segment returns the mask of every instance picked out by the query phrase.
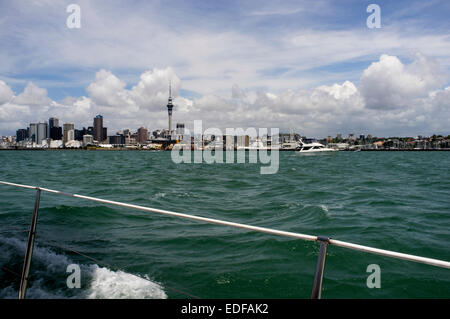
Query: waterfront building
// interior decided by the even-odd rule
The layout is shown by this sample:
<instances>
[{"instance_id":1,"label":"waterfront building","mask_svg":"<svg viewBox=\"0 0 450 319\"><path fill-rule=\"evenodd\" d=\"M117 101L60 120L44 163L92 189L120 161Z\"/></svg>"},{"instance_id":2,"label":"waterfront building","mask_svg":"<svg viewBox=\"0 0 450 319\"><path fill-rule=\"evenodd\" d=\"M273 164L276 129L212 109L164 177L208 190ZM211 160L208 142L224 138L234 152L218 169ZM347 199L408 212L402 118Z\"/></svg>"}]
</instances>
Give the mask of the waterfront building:
<instances>
[{"instance_id":1,"label":"waterfront building","mask_svg":"<svg viewBox=\"0 0 450 319\"><path fill-rule=\"evenodd\" d=\"M137 132L137 142L140 144L145 144L147 143L148 135L148 130L145 128L144 127L140 127Z\"/></svg>"},{"instance_id":2,"label":"waterfront building","mask_svg":"<svg viewBox=\"0 0 450 319\"><path fill-rule=\"evenodd\" d=\"M102 142L107 140L108 135L107 132L107 128L105 127L103 127L102 132Z\"/></svg>"},{"instance_id":3,"label":"waterfront building","mask_svg":"<svg viewBox=\"0 0 450 319\"><path fill-rule=\"evenodd\" d=\"M234 139L232 135L224 135L223 137L225 149L228 150L233 150L234 148Z\"/></svg>"},{"instance_id":4,"label":"waterfront building","mask_svg":"<svg viewBox=\"0 0 450 319\"><path fill-rule=\"evenodd\" d=\"M104 140L104 135L103 137L104 132L103 127L103 117L102 115L98 115L94 118L93 129L93 134L94 140L95 140L100 143L101 142Z\"/></svg>"},{"instance_id":5,"label":"waterfront building","mask_svg":"<svg viewBox=\"0 0 450 319\"><path fill-rule=\"evenodd\" d=\"M48 129L48 137L53 140L61 140L62 136L62 130L59 125L59 119L52 117L53 118L49 118Z\"/></svg>"},{"instance_id":6,"label":"waterfront building","mask_svg":"<svg viewBox=\"0 0 450 319\"><path fill-rule=\"evenodd\" d=\"M38 144L42 144L42 141L46 139L47 139L48 135L47 136L48 130L48 124L44 122L43 123L39 123L37 124L37 128L36 143Z\"/></svg>"},{"instance_id":7,"label":"waterfront building","mask_svg":"<svg viewBox=\"0 0 450 319\"><path fill-rule=\"evenodd\" d=\"M27 139L28 139L28 130L24 129L20 129L16 131L16 140L17 142L24 141Z\"/></svg>"},{"instance_id":8,"label":"waterfront building","mask_svg":"<svg viewBox=\"0 0 450 319\"><path fill-rule=\"evenodd\" d=\"M160 130L156 130L152 132L153 137L156 138L160 138L162 135L162 131Z\"/></svg>"},{"instance_id":9,"label":"waterfront building","mask_svg":"<svg viewBox=\"0 0 450 319\"><path fill-rule=\"evenodd\" d=\"M112 136L110 136L107 138L109 139L108 143L115 146L124 146L126 144L125 137L124 135L120 134Z\"/></svg>"},{"instance_id":10,"label":"waterfront building","mask_svg":"<svg viewBox=\"0 0 450 319\"><path fill-rule=\"evenodd\" d=\"M137 143L136 139L136 135L129 135L125 136L125 144L128 145L136 145Z\"/></svg>"},{"instance_id":11,"label":"waterfront building","mask_svg":"<svg viewBox=\"0 0 450 319\"><path fill-rule=\"evenodd\" d=\"M184 139L185 131L185 124L183 123L177 123L176 126L176 135L175 139L180 141Z\"/></svg>"},{"instance_id":12,"label":"waterfront building","mask_svg":"<svg viewBox=\"0 0 450 319\"><path fill-rule=\"evenodd\" d=\"M87 130L84 126L81 130L77 129L74 130L74 139L77 141L83 141L83 136L88 134Z\"/></svg>"},{"instance_id":13,"label":"waterfront building","mask_svg":"<svg viewBox=\"0 0 450 319\"><path fill-rule=\"evenodd\" d=\"M58 126L59 127L55 127L55 126L50 129L50 136L49 134L50 139L55 140L62 140L62 134L63 136L62 128Z\"/></svg>"},{"instance_id":14,"label":"waterfront building","mask_svg":"<svg viewBox=\"0 0 450 319\"><path fill-rule=\"evenodd\" d=\"M72 123L66 123L63 125L64 135L64 144L68 143L69 142L74 140L75 139L74 132L74 124Z\"/></svg>"},{"instance_id":15,"label":"waterfront building","mask_svg":"<svg viewBox=\"0 0 450 319\"><path fill-rule=\"evenodd\" d=\"M64 143L64 147L69 148L81 148L81 146L82 146L80 141L71 140L66 143ZM73 130L72 131L73 133Z\"/></svg>"},{"instance_id":16,"label":"waterfront building","mask_svg":"<svg viewBox=\"0 0 450 319\"><path fill-rule=\"evenodd\" d=\"M81 129L82 130L78 129L74 129L74 140L81 141L83 141L83 136L87 134L87 132L85 128Z\"/></svg>"},{"instance_id":17,"label":"waterfront building","mask_svg":"<svg viewBox=\"0 0 450 319\"><path fill-rule=\"evenodd\" d=\"M37 134L37 123L30 123L29 130L29 137L30 141L35 143L36 142Z\"/></svg>"},{"instance_id":18,"label":"waterfront building","mask_svg":"<svg viewBox=\"0 0 450 319\"><path fill-rule=\"evenodd\" d=\"M84 134L82 138L83 142L84 147L85 146L89 145L93 145L94 144L93 141L93 136L88 134Z\"/></svg>"},{"instance_id":19,"label":"waterfront building","mask_svg":"<svg viewBox=\"0 0 450 319\"><path fill-rule=\"evenodd\" d=\"M50 140L49 148L55 149L62 148L63 146L63 141L61 140Z\"/></svg>"},{"instance_id":20,"label":"waterfront building","mask_svg":"<svg viewBox=\"0 0 450 319\"><path fill-rule=\"evenodd\" d=\"M53 127L59 127L59 119L52 117L53 118L49 118L49 129Z\"/></svg>"},{"instance_id":21,"label":"waterfront building","mask_svg":"<svg viewBox=\"0 0 450 319\"><path fill-rule=\"evenodd\" d=\"M176 134L179 135L184 135L185 133L185 124L183 123L177 123L176 126Z\"/></svg>"},{"instance_id":22,"label":"waterfront building","mask_svg":"<svg viewBox=\"0 0 450 319\"><path fill-rule=\"evenodd\" d=\"M250 144L250 137L247 135L243 136L242 134L241 136L237 136L237 141L236 146L239 147L248 147Z\"/></svg>"}]
</instances>

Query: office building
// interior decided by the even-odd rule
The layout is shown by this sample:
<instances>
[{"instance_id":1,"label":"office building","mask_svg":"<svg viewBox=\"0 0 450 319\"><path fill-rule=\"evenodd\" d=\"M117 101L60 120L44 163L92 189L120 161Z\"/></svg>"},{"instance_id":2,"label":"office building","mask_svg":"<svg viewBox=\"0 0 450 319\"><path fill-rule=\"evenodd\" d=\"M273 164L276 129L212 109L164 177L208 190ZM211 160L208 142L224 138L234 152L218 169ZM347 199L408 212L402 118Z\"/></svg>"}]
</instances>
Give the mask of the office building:
<instances>
[{"instance_id":1,"label":"office building","mask_svg":"<svg viewBox=\"0 0 450 319\"><path fill-rule=\"evenodd\" d=\"M24 141L28 138L28 130L26 129L20 129L16 131L16 140L17 142Z\"/></svg>"},{"instance_id":2,"label":"office building","mask_svg":"<svg viewBox=\"0 0 450 319\"><path fill-rule=\"evenodd\" d=\"M74 131L74 137L76 141L83 141L83 136L86 135L90 135L92 134L88 134L88 132L86 128L84 126L83 129L80 130L76 129Z\"/></svg>"},{"instance_id":3,"label":"office building","mask_svg":"<svg viewBox=\"0 0 450 319\"><path fill-rule=\"evenodd\" d=\"M107 135L108 137L107 133L107 129L108 128L104 127L102 129L102 140L100 141L105 142L103 141L107 140Z\"/></svg>"},{"instance_id":4,"label":"office building","mask_svg":"<svg viewBox=\"0 0 450 319\"><path fill-rule=\"evenodd\" d=\"M31 123L29 127L29 137L30 141L35 143L37 139L37 123Z\"/></svg>"},{"instance_id":5,"label":"office building","mask_svg":"<svg viewBox=\"0 0 450 319\"><path fill-rule=\"evenodd\" d=\"M148 135L148 130L145 128L144 127L140 127L137 132L137 142L140 144L145 144L147 143Z\"/></svg>"},{"instance_id":6,"label":"office building","mask_svg":"<svg viewBox=\"0 0 450 319\"><path fill-rule=\"evenodd\" d=\"M103 116L99 115L98 115L94 118L93 129L93 134L94 140L95 140L100 143L101 141L102 143L104 139L103 134Z\"/></svg>"},{"instance_id":7,"label":"office building","mask_svg":"<svg viewBox=\"0 0 450 319\"><path fill-rule=\"evenodd\" d=\"M44 122L42 123L38 123L37 126L36 143L38 144L42 144L42 141L48 138L48 124Z\"/></svg>"},{"instance_id":8,"label":"office building","mask_svg":"<svg viewBox=\"0 0 450 319\"><path fill-rule=\"evenodd\" d=\"M63 132L62 133L62 128L58 126L59 127L52 127L50 130L50 136L49 134L50 139L55 140L62 140L62 136Z\"/></svg>"},{"instance_id":9,"label":"office building","mask_svg":"<svg viewBox=\"0 0 450 319\"><path fill-rule=\"evenodd\" d=\"M48 125L48 137L53 140L61 140L62 136L62 129L60 129L59 122L60 121L56 118L52 117L53 118L49 118Z\"/></svg>"},{"instance_id":10,"label":"office building","mask_svg":"<svg viewBox=\"0 0 450 319\"><path fill-rule=\"evenodd\" d=\"M69 142L69 141L73 141L75 137L74 134L74 124L70 123L66 123L63 125L64 135L64 142L65 144Z\"/></svg>"},{"instance_id":11,"label":"office building","mask_svg":"<svg viewBox=\"0 0 450 319\"><path fill-rule=\"evenodd\" d=\"M117 146L121 146L125 145L125 136L120 134L120 135L109 136L108 138L109 140L109 144L111 144Z\"/></svg>"},{"instance_id":12,"label":"office building","mask_svg":"<svg viewBox=\"0 0 450 319\"><path fill-rule=\"evenodd\" d=\"M83 142L84 147L85 146L89 145L93 145L93 136L88 134L84 134L82 138Z\"/></svg>"}]
</instances>

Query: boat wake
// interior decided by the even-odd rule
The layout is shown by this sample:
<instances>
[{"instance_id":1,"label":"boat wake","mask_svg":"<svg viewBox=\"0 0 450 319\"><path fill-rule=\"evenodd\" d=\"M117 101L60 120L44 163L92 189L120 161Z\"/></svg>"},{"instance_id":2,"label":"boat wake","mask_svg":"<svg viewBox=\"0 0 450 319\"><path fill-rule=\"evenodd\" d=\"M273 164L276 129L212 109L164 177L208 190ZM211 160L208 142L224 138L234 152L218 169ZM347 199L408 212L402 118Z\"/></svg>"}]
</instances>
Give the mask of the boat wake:
<instances>
[{"instance_id":1,"label":"boat wake","mask_svg":"<svg viewBox=\"0 0 450 319\"><path fill-rule=\"evenodd\" d=\"M66 272L68 265L76 263L64 255L56 253L48 248L35 245L26 298L37 299L68 298L81 299L85 298L90 299L166 299L167 296L162 286L146 277L145 279L126 272L113 270L93 264L78 264L81 271L81 288L75 288L71 289L67 287L67 278L71 273ZM17 298L26 243L14 238L0 237L0 249L2 253L0 257L0 299Z\"/></svg>"}]
</instances>

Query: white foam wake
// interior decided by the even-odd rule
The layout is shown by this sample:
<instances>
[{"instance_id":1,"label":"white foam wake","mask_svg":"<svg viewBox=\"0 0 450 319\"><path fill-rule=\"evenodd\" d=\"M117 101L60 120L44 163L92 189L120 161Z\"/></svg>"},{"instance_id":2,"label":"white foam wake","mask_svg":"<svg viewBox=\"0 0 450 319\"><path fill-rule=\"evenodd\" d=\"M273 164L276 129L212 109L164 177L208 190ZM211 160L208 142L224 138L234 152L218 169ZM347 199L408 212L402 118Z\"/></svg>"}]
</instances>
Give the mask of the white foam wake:
<instances>
[{"instance_id":1,"label":"white foam wake","mask_svg":"<svg viewBox=\"0 0 450 319\"><path fill-rule=\"evenodd\" d=\"M120 271L113 271L94 265L90 267L92 278L87 296L87 298L94 299L121 299L125 298L138 299L165 299L167 296L160 285L147 279L140 278L134 275Z\"/></svg>"},{"instance_id":2,"label":"white foam wake","mask_svg":"<svg viewBox=\"0 0 450 319\"><path fill-rule=\"evenodd\" d=\"M115 271L96 265L80 264L82 289L69 289L66 285L67 275L66 270L68 265L75 263L66 256L58 254L47 248L36 245L33 254L33 262L30 274L31 278L27 292L27 298L49 299L54 298L90 298L113 299L165 299L167 296L162 286L146 277L146 279L121 271ZM9 264L16 264L14 271L19 272L22 262L25 249L25 243L15 238L0 237L0 249L2 253L0 260L0 266L9 268ZM0 298L18 298L17 284L9 280L10 284L5 283L0 290ZM0 271L0 281L4 279L5 274Z\"/></svg>"}]
</instances>

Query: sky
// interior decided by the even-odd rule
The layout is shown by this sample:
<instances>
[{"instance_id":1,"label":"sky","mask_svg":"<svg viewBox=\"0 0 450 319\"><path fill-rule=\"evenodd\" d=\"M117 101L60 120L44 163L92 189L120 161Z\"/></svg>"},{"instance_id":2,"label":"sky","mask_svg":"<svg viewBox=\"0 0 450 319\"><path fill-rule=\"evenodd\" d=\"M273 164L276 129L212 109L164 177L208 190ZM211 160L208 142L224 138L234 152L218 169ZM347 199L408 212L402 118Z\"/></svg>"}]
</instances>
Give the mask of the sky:
<instances>
[{"instance_id":1,"label":"sky","mask_svg":"<svg viewBox=\"0 0 450 319\"><path fill-rule=\"evenodd\" d=\"M0 135L14 135L17 129L55 117L60 118L60 123L73 122L76 128L92 126L94 115L102 114L110 135L124 128L134 130L143 125L151 130L167 128L167 112L168 84L171 83L174 102L173 121L183 123L192 129L194 120L203 120L203 128L278 128L283 132L295 131L310 138L353 134L371 134L375 136L412 136L450 133L450 2L446 0L412 1L345 0L341 1L318 0L314 1L243 1L188 0L172 1L104 1L0 0ZM366 21L371 14L366 10L372 2L381 8L381 28L368 28ZM80 28L68 28L66 21L71 14L66 9L72 3L80 7Z\"/></svg>"}]
</instances>

